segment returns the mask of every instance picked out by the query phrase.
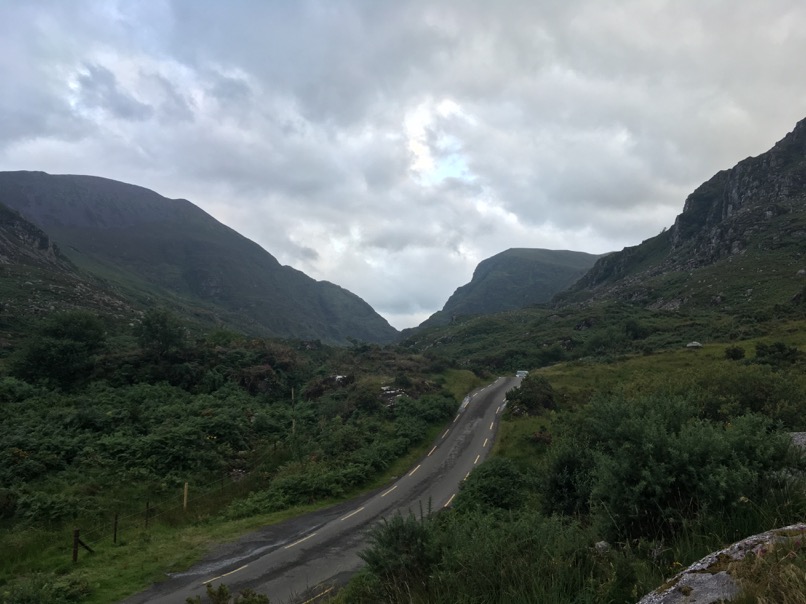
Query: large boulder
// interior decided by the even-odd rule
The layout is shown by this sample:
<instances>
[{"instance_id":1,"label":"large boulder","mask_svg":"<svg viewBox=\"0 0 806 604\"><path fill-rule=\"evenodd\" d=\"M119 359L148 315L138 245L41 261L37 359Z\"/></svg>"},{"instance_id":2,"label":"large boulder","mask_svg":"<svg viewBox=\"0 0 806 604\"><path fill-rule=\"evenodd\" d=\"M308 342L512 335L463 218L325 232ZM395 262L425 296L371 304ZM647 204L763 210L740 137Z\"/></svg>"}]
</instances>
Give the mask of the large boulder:
<instances>
[{"instance_id":1,"label":"large boulder","mask_svg":"<svg viewBox=\"0 0 806 604\"><path fill-rule=\"evenodd\" d=\"M749 555L761 556L775 549L776 545L793 542L802 543L806 535L806 524L796 524L749 537L717 552L708 555L676 575L659 588L643 597L638 604L713 604L732 601L740 595L741 588L737 579L734 575L735 564Z\"/></svg>"}]
</instances>

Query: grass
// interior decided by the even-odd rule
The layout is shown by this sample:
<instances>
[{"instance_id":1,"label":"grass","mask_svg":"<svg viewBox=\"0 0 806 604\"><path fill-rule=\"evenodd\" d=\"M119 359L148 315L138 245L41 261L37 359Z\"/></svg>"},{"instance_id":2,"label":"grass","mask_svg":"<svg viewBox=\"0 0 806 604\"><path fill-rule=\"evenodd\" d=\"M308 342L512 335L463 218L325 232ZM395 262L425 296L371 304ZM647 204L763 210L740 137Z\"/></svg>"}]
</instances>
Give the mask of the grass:
<instances>
[{"instance_id":1,"label":"grass","mask_svg":"<svg viewBox=\"0 0 806 604\"><path fill-rule=\"evenodd\" d=\"M540 416L520 418L514 421L502 421L499 426L499 431L491 454L526 463L533 463L538 455L545 451L545 445L538 444L529 437L543 429L547 429L551 427L552 413Z\"/></svg>"},{"instance_id":2,"label":"grass","mask_svg":"<svg viewBox=\"0 0 806 604\"><path fill-rule=\"evenodd\" d=\"M784 547L779 544L768 549L761 555L748 554L742 561L730 564L730 572L737 580L742 590L741 595L735 600L736 604L806 604L806 559L800 543L791 543Z\"/></svg>"},{"instance_id":3,"label":"grass","mask_svg":"<svg viewBox=\"0 0 806 604\"><path fill-rule=\"evenodd\" d=\"M450 369L443 372L444 380L443 388L452 394L458 402L462 400L466 394L478 387L483 385L487 382L479 377L471 371L467 370Z\"/></svg>"},{"instance_id":4,"label":"grass","mask_svg":"<svg viewBox=\"0 0 806 604\"><path fill-rule=\"evenodd\" d=\"M0 590L22 576L35 577L38 573L54 575L87 585L90 594L80 601L92 604L104 604L119 600L165 578L165 574L184 570L196 563L216 544L231 541L251 531L342 502L381 487L404 473L421 457L425 455L445 426L434 425L429 427L419 443L368 484L337 499L322 500L310 505L298 506L278 512L236 520L226 520L215 514L228 502L223 500L212 507L204 501L209 497L220 498L216 488L191 500L189 514L183 514L181 507L181 493L177 492L174 504L159 506L165 511L145 529L142 513L129 516L121 527L117 544L113 543L111 522L90 532L81 531L83 538L95 551L94 555L80 549L78 564L71 563L72 526L56 531L26 529L4 532L2 542L16 554L0 565ZM446 386L459 400L481 381L470 371L448 371L445 378Z\"/></svg>"},{"instance_id":5,"label":"grass","mask_svg":"<svg viewBox=\"0 0 806 604\"><path fill-rule=\"evenodd\" d=\"M658 388L659 383L671 384L685 382L694 374L699 373L710 367L720 366L737 367L725 359L725 349L729 346L739 346L745 349L748 361L754 357L755 346L759 343L780 342L806 350L803 334L806 333L806 320L781 322L765 336L730 342L704 342L701 349L689 349L681 346L647 355L637 354L617 356L602 362L592 358L557 364L540 370L560 395L562 401L573 405L586 403L593 393L610 393L615 392L636 393Z\"/></svg>"}]
</instances>

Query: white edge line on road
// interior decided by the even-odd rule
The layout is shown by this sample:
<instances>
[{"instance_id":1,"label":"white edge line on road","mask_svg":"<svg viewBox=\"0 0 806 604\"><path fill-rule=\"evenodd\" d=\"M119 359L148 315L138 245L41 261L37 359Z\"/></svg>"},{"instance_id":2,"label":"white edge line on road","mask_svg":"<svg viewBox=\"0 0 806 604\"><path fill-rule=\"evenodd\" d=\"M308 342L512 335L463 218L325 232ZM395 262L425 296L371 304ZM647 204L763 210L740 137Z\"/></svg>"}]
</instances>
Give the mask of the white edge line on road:
<instances>
[{"instance_id":1,"label":"white edge line on road","mask_svg":"<svg viewBox=\"0 0 806 604\"><path fill-rule=\"evenodd\" d=\"M297 545L303 542L317 534L318 533L314 532L310 534L289 545L285 546L284 550L285 549L288 549Z\"/></svg>"},{"instance_id":2,"label":"white edge line on road","mask_svg":"<svg viewBox=\"0 0 806 604\"><path fill-rule=\"evenodd\" d=\"M489 439L487 438L485 438L485 440L482 446L485 447L486 447L487 444Z\"/></svg>"},{"instance_id":3,"label":"white edge line on road","mask_svg":"<svg viewBox=\"0 0 806 604\"><path fill-rule=\"evenodd\" d=\"M447 436L450 431L450 427L449 430L448 428L442 436L442 440L443 439Z\"/></svg>"},{"instance_id":4,"label":"white edge line on road","mask_svg":"<svg viewBox=\"0 0 806 604\"><path fill-rule=\"evenodd\" d=\"M343 521L357 514L365 509L363 506L353 511L340 519L340 521Z\"/></svg>"},{"instance_id":5,"label":"white edge line on road","mask_svg":"<svg viewBox=\"0 0 806 604\"><path fill-rule=\"evenodd\" d=\"M331 587L316 595L302 603L303 604L309 604L322 597L334 589L335 588L331 586Z\"/></svg>"},{"instance_id":6,"label":"white edge line on road","mask_svg":"<svg viewBox=\"0 0 806 604\"><path fill-rule=\"evenodd\" d=\"M228 572L216 577L207 580L201 583L203 584L201 585L205 585L214 581L230 575L241 570L242 570L248 566L248 564L246 564L234 570Z\"/></svg>"},{"instance_id":7,"label":"white edge line on road","mask_svg":"<svg viewBox=\"0 0 806 604\"><path fill-rule=\"evenodd\" d=\"M444 508L448 507L453 500L455 496L455 493L451 495L451 496L448 500L443 506L443 508Z\"/></svg>"},{"instance_id":8,"label":"white edge line on road","mask_svg":"<svg viewBox=\"0 0 806 604\"><path fill-rule=\"evenodd\" d=\"M436 449L437 448L436 444L428 454L429 455L426 455L430 457Z\"/></svg>"},{"instance_id":9,"label":"white edge line on road","mask_svg":"<svg viewBox=\"0 0 806 604\"><path fill-rule=\"evenodd\" d=\"M412 476L421 466L421 464L418 464L408 475L408 476Z\"/></svg>"},{"instance_id":10,"label":"white edge line on road","mask_svg":"<svg viewBox=\"0 0 806 604\"><path fill-rule=\"evenodd\" d=\"M465 476L463 480L467 480L470 474L470 472L468 472Z\"/></svg>"},{"instance_id":11,"label":"white edge line on road","mask_svg":"<svg viewBox=\"0 0 806 604\"><path fill-rule=\"evenodd\" d=\"M457 414L454 420L453 421L454 424L459 418L460 416L460 414Z\"/></svg>"},{"instance_id":12,"label":"white edge line on road","mask_svg":"<svg viewBox=\"0 0 806 604\"><path fill-rule=\"evenodd\" d=\"M381 497L384 497L390 493L397 488L397 485L395 485L392 487L382 494L381 493Z\"/></svg>"},{"instance_id":13,"label":"white edge line on road","mask_svg":"<svg viewBox=\"0 0 806 604\"><path fill-rule=\"evenodd\" d=\"M494 422L491 422L490 427L491 432L494 428Z\"/></svg>"},{"instance_id":14,"label":"white edge line on road","mask_svg":"<svg viewBox=\"0 0 806 604\"><path fill-rule=\"evenodd\" d=\"M480 458L480 453L479 456L478 454L475 460L474 463L475 466L477 464Z\"/></svg>"}]
</instances>

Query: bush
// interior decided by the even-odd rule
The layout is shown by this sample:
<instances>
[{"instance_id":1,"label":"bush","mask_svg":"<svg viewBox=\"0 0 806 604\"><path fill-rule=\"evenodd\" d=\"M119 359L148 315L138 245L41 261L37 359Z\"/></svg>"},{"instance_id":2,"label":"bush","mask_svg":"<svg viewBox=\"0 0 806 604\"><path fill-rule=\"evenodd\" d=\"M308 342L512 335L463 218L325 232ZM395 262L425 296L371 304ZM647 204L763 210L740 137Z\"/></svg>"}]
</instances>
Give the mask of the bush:
<instances>
[{"instance_id":1,"label":"bush","mask_svg":"<svg viewBox=\"0 0 806 604\"><path fill-rule=\"evenodd\" d=\"M463 511L478 509L488 510L495 509L514 509L524 505L529 481L525 473L512 461L505 458L492 458L476 468L462 485L454 506L455 510Z\"/></svg>"},{"instance_id":2,"label":"bush","mask_svg":"<svg viewBox=\"0 0 806 604\"><path fill-rule=\"evenodd\" d=\"M11 359L10 368L12 375L31 383L41 383L51 387L70 389L84 382L89 376L95 364L96 356L103 346L105 338L103 324L100 320L89 313L81 311L75 311L56 314L49 317L16 355Z\"/></svg>"},{"instance_id":3,"label":"bush","mask_svg":"<svg viewBox=\"0 0 806 604\"><path fill-rule=\"evenodd\" d=\"M80 577L72 576L57 578L52 575L42 574L34 574L34 575L16 580L9 587L5 586L0 594L0 604L69 604L82 601L91 593L91 589L86 580Z\"/></svg>"},{"instance_id":4,"label":"bush","mask_svg":"<svg viewBox=\"0 0 806 604\"><path fill-rule=\"evenodd\" d=\"M797 348L792 346L788 346L782 342L777 342L769 344L759 343L756 346L756 355L755 362L776 366L782 366L791 365L799 360L801 354Z\"/></svg>"},{"instance_id":5,"label":"bush","mask_svg":"<svg viewBox=\"0 0 806 604\"><path fill-rule=\"evenodd\" d=\"M741 416L728 425L698 418L695 407L682 399L660 397L632 401L614 398L595 401L565 431L562 444L549 456L544 483L546 502L557 512L586 511L586 506L604 534L610 539L657 538L678 532L687 520L720 513L744 498L760 501L769 494L783 487L783 470L800 465L791 452L789 435L775 432L771 419L756 415Z\"/></svg>"},{"instance_id":6,"label":"bush","mask_svg":"<svg viewBox=\"0 0 806 604\"><path fill-rule=\"evenodd\" d=\"M725 422L747 413L761 413L784 424L790 430L806 429L806 417L802 411L806 402L806 376L797 371L786 371L764 364L716 364L693 374L689 382L682 385L678 392L683 393L697 406L708 419Z\"/></svg>"},{"instance_id":7,"label":"bush","mask_svg":"<svg viewBox=\"0 0 806 604\"><path fill-rule=\"evenodd\" d=\"M380 579L385 601L399 601L412 592L419 593L427 589L429 580L441 556L432 525L422 515L418 520L412 513L405 517L398 514L376 526L370 533L370 546L359 554L371 573Z\"/></svg>"},{"instance_id":8,"label":"bush","mask_svg":"<svg viewBox=\"0 0 806 604\"><path fill-rule=\"evenodd\" d=\"M530 415L534 415L546 410L556 409L556 405L555 394L552 386L544 376L536 374L532 374L524 378L520 386L510 391L507 395L510 405L513 410L517 407L523 407Z\"/></svg>"},{"instance_id":9,"label":"bush","mask_svg":"<svg viewBox=\"0 0 806 604\"><path fill-rule=\"evenodd\" d=\"M731 360L740 360L745 358L745 351L743 347L737 346L730 346L725 349L724 355L726 359Z\"/></svg>"}]
</instances>

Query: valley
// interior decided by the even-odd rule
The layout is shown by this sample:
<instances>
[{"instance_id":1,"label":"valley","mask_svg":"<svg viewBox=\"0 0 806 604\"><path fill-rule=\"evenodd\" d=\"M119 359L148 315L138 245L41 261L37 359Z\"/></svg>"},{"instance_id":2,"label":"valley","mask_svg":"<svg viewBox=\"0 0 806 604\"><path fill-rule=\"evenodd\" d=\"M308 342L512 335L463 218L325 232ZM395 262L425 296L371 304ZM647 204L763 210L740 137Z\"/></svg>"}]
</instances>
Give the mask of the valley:
<instances>
[{"instance_id":1,"label":"valley","mask_svg":"<svg viewBox=\"0 0 806 604\"><path fill-rule=\"evenodd\" d=\"M6 555L0 565L0 602L204 602L218 588L220 600L253 604L306 598L343 603L497 601L548 602L634 602L704 555L750 535L795 523L806 514L805 460L788 435L806 428L806 120L767 152L722 171L692 192L671 228L637 245L599 257L575 252L514 248L484 261L439 311L418 327L398 333L362 299L336 285L306 277L184 200L169 200L145 189L105 179L17 172L0 174L0 457L0 531ZM803 593L797 574L776 568L759 574L731 567L745 592ZM73 529L94 551L70 557ZM792 544L791 568L806 568L803 553Z\"/></svg>"}]
</instances>

